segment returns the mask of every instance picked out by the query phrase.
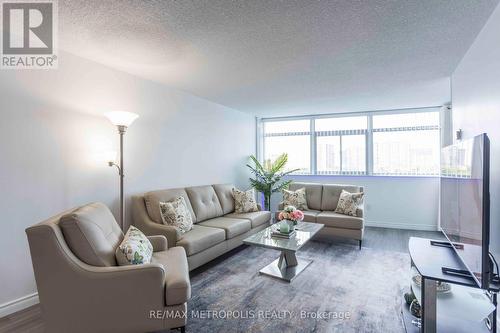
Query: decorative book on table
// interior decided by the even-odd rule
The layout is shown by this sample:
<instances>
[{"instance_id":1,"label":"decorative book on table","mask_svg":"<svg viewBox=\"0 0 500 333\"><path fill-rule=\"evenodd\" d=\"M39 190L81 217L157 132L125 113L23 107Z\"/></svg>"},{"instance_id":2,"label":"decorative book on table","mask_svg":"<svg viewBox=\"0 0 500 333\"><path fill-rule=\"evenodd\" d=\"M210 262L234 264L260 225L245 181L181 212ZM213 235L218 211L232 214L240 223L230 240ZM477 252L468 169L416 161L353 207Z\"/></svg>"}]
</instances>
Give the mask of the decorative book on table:
<instances>
[{"instance_id":1,"label":"decorative book on table","mask_svg":"<svg viewBox=\"0 0 500 333\"><path fill-rule=\"evenodd\" d=\"M288 233L283 233L279 231L279 229L277 230L272 230L271 237L279 238L283 238L288 239L295 235L295 230Z\"/></svg>"}]
</instances>

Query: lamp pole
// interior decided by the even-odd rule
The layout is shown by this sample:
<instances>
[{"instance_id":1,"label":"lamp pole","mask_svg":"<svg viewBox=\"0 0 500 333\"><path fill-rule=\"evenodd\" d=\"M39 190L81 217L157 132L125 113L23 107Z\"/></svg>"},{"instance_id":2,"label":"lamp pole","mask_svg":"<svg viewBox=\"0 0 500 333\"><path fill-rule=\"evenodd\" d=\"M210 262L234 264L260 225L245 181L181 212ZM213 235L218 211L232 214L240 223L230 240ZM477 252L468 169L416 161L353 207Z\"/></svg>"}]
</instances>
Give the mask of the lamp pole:
<instances>
[{"instance_id":1,"label":"lamp pole","mask_svg":"<svg viewBox=\"0 0 500 333\"><path fill-rule=\"evenodd\" d=\"M109 161L108 164L110 167L114 166L117 168L120 179L120 211L119 224L123 231L124 226L125 216L124 193L124 155L123 151L124 145L124 135L126 131L127 127L122 125L117 125L120 140L119 145L120 152L119 161L119 165L113 161Z\"/></svg>"},{"instance_id":2,"label":"lamp pole","mask_svg":"<svg viewBox=\"0 0 500 333\"><path fill-rule=\"evenodd\" d=\"M120 179L120 225L123 231L125 220L125 214L124 191L124 135L128 127L128 126L139 116L133 113L120 111L116 111L112 112L107 112L106 117L117 127L120 139L120 156L119 165L114 162L116 161L109 161L107 165L117 167Z\"/></svg>"},{"instance_id":3,"label":"lamp pole","mask_svg":"<svg viewBox=\"0 0 500 333\"><path fill-rule=\"evenodd\" d=\"M119 169L120 183L120 224L123 231L125 220L125 216L124 193L124 156L123 152L124 140L124 135L126 131L127 126L120 125L118 128L120 139L120 165Z\"/></svg>"}]
</instances>

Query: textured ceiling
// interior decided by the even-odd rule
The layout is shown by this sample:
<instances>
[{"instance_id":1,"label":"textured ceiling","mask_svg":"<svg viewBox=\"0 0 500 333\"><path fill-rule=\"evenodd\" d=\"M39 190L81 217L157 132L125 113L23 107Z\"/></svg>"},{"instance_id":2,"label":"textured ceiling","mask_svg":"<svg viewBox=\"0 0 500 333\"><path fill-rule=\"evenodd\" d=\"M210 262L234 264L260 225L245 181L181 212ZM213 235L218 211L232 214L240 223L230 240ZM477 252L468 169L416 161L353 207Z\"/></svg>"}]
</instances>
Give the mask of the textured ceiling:
<instances>
[{"instance_id":1,"label":"textured ceiling","mask_svg":"<svg viewBox=\"0 0 500 333\"><path fill-rule=\"evenodd\" d=\"M448 102L448 78L459 62L497 4L499 0L406 0L280 1L276 0L134 1L59 1L60 47L64 50L139 76L164 83L218 103L240 110L262 115L305 114L316 112L339 112L398 107L422 106Z\"/></svg>"}]
</instances>

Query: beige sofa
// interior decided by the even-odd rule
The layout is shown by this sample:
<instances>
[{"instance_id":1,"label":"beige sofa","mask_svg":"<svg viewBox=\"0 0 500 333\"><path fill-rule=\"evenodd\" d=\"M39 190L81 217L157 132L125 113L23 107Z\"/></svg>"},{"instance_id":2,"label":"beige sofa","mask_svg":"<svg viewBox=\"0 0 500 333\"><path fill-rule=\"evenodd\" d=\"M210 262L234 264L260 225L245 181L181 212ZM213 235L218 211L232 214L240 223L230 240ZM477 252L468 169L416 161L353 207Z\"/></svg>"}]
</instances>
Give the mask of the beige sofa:
<instances>
[{"instance_id":1,"label":"beige sofa","mask_svg":"<svg viewBox=\"0 0 500 333\"><path fill-rule=\"evenodd\" d=\"M184 329L187 319L181 315L187 313L187 302L190 297L191 291L186 255L183 247L168 247L165 236L153 236L149 237L154 249L152 264L117 266L114 253L124 236L109 209L101 203L93 203L57 215L43 222L26 229L44 322L45 331L54 333L123 332L148 332L176 328ZM166 311L176 312L180 316L159 318L150 314L157 311L162 315Z\"/></svg>"},{"instance_id":2,"label":"beige sofa","mask_svg":"<svg viewBox=\"0 0 500 333\"><path fill-rule=\"evenodd\" d=\"M271 219L271 213L267 211L262 211L240 214L234 213L234 200L232 194L233 185L229 184L210 185L152 191L141 195L132 197L132 212L134 225L148 235L154 235L161 234L167 237L169 246L181 246L186 250L189 269L192 270L243 244L243 239L267 227ZM193 229L183 235L179 234L174 227L164 225L161 219L159 203L175 199L180 196L185 199L194 222Z\"/></svg>"},{"instance_id":3,"label":"beige sofa","mask_svg":"<svg viewBox=\"0 0 500 333\"><path fill-rule=\"evenodd\" d=\"M290 184L289 190L295 190L302 188L306 188L306 197L308 209L304 211L304 221L309 222L321 223L325 225L315 237L328 238L332 236L336 236L355 239L359 241L359 248L361 248L364 230L363 207L359 208L357 212L358 217L349 216L340 214L334 212L336 208L342 189L352 193L363 192L363 187L359 186L351 185L323 184L311 183L294 183ZM283 203L281 202L278 207L277 218L279 211L283 209Z\"/></svg>"}]
</instances>

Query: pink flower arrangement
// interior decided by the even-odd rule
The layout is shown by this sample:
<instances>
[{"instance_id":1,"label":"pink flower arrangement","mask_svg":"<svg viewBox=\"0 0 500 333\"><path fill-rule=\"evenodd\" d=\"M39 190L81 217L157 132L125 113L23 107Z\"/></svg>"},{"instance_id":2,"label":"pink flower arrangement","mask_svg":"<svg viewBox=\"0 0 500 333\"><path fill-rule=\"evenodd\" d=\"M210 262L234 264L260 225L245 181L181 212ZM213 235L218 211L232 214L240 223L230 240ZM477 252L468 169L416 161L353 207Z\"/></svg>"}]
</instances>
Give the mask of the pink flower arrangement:
<instances>
[{"instance_id":1,"label":"pink flower arrangement","mask_svg":"<svg viewBox=\"0 0 500 333\"><path fill-rule=\"evenodd\" d=\"M289 220L293 221L297 223L303 220L304 216L304 213L293 206L286 206L283 211L279 212L278 218L280 221L283 220Z\"/></svg>"}]
</instances>

